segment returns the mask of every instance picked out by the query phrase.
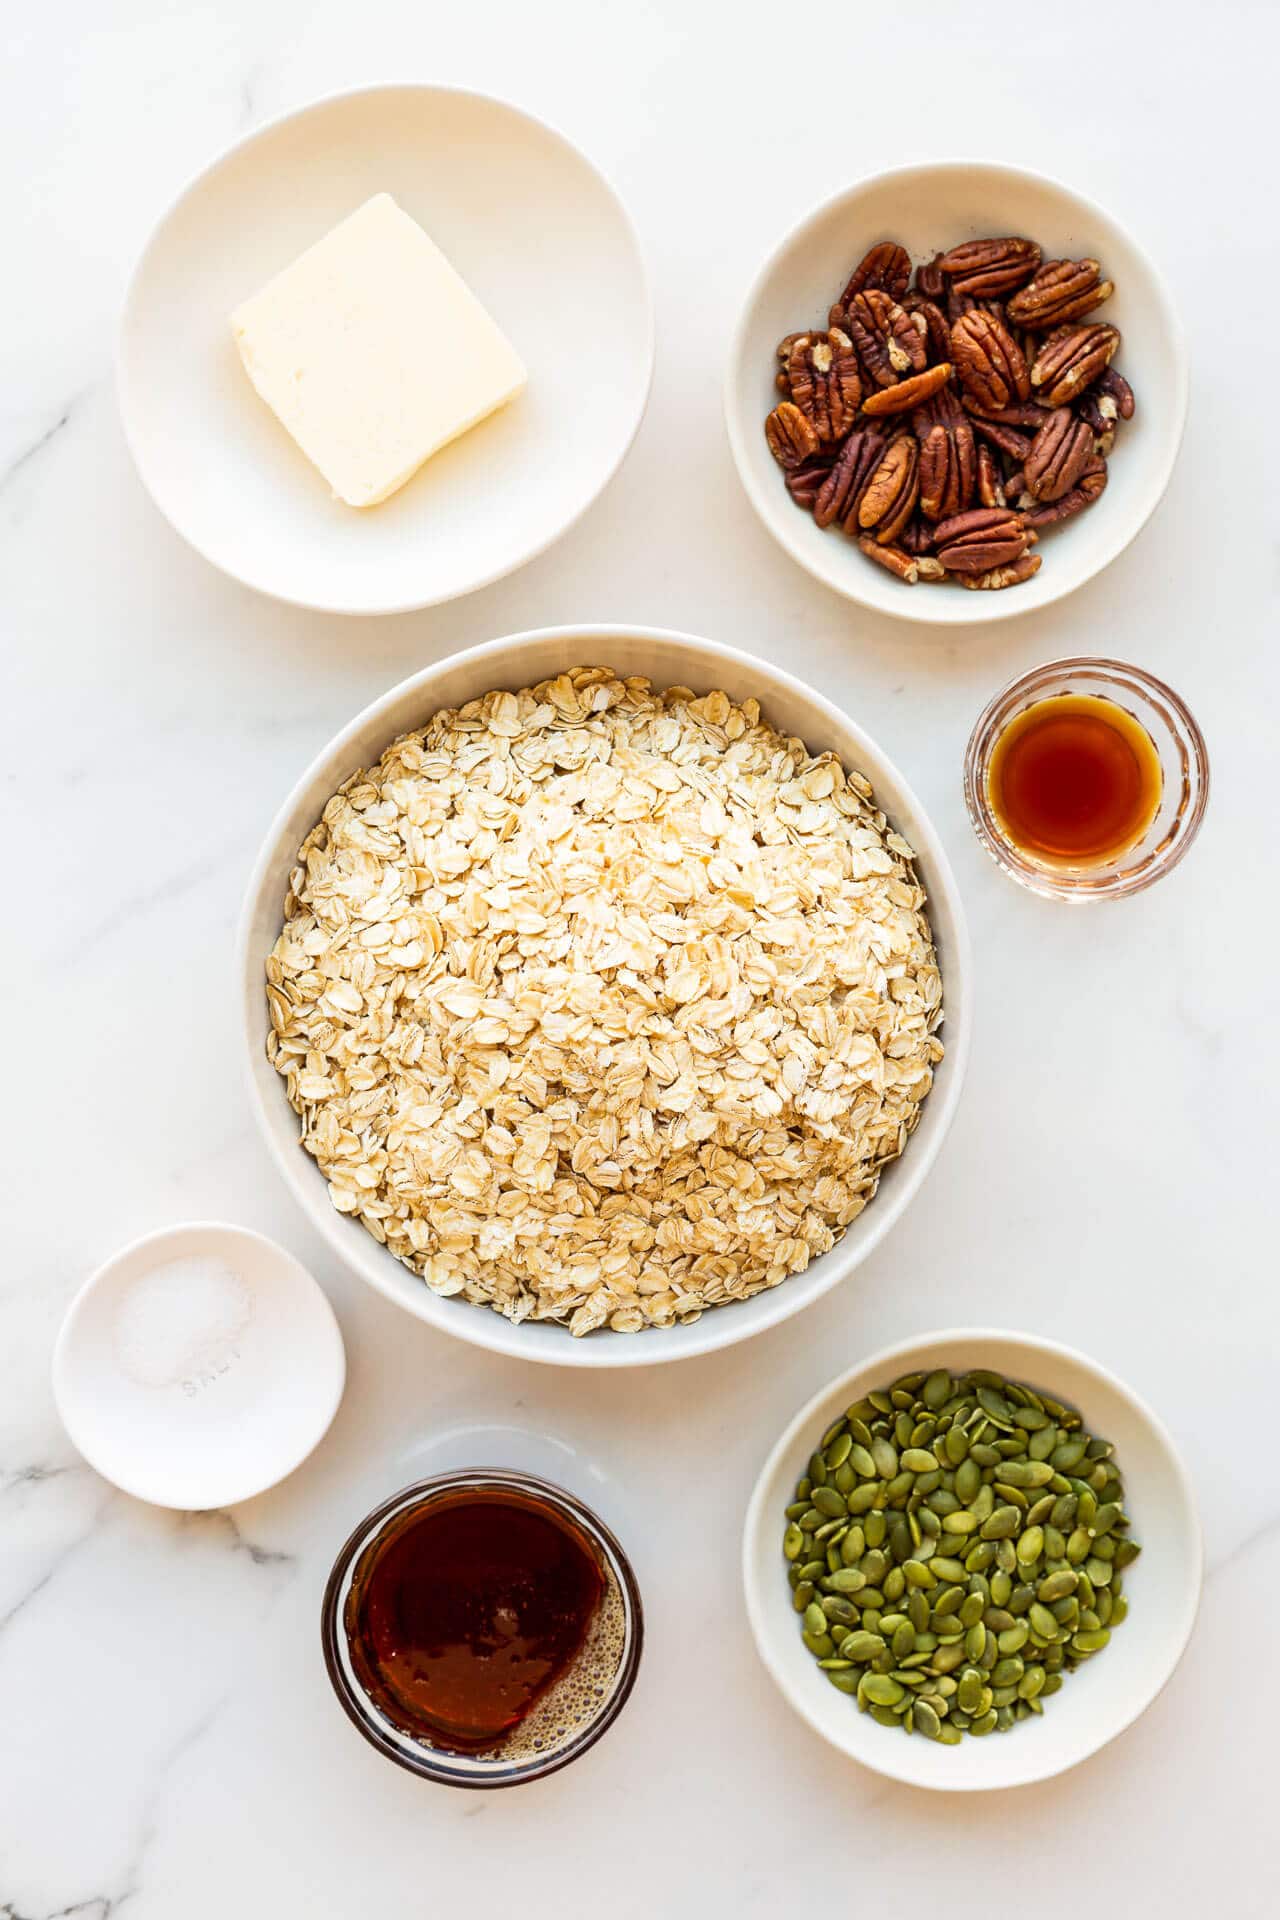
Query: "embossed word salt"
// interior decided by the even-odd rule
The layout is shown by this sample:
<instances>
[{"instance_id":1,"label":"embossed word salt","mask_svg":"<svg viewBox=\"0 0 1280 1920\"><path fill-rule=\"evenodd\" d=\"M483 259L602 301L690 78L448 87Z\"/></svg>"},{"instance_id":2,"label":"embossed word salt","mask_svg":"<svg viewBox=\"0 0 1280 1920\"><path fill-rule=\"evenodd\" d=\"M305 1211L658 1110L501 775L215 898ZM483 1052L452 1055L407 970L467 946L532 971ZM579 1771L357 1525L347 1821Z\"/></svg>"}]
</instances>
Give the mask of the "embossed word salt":
<instances>
[{"instance_id":1,"label":"embossed word salt","mask_svg":"<svg viewBox=\"0 0 1280 1920\"><path fill-rule=\"evenodd\" d=\"M190 1395L228 1369L238 1356L238 1346L253 1316L253 1294L238 1273L224 1261L213 1257L190 1257L163 1263L141 1274L123 1294L116 1308L113 1330L114 1355L122 1371L137 1385L158 1388L179 1386Z\"/></svg>"}]
</instances>

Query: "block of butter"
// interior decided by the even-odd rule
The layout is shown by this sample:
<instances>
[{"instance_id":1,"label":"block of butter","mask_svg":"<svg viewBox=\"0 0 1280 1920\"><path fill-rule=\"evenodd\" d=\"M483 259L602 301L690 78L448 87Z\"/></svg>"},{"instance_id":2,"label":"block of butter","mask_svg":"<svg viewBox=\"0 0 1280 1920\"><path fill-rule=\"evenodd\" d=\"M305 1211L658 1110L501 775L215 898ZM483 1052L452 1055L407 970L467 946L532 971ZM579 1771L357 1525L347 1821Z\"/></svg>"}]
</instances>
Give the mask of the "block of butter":
<instances>
[{"instance_id":1,"label":"block of butter","mask_svg":"<svg viewBox=\"0 0 1280 1920\"><path fill-rule=\"evenodd\" d=\"M230 318L233 334L249 379L338 497L355 508L376 505L398 490L433 453L505 404L526 384L526 371L513 347L436 245L387 193L370 199L239 307Z\"/></svg>"}]
</instances>

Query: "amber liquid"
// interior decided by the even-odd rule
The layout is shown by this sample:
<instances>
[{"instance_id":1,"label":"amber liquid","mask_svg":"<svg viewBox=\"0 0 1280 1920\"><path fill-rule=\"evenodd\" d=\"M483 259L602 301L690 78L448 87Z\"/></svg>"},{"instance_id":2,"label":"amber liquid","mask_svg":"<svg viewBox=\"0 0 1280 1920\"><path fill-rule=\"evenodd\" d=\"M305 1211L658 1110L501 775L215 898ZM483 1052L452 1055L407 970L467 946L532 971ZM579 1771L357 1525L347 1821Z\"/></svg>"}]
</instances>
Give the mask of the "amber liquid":
<instances>
[{"instance_id":1,"label":"amber liquid","mask_svg":"<svg viewBox=\"0 0 1280 1920\"><path fill-rule=\"evenodd\" d=\"M989 804L1003 833L1014 846L1035 858L1058 865L1102 867L1142 839L1159 809L1163 776L1156 746L1140 722L1113 701L1096 696L1067 694L1038 701L1012 719L997 738L986 775Z\"/></svg>"},{"instance_id":2,"label":"amber liquid","mask_svg":"<svg viewBox=\"0 0 1280 1920\"><path fill-rule=\"evenodd\" d=\"M485 1487L446 1495L396 1517L363 1554L346 1604L345 1623L354 1669L368 1695L394 1724L446 1751L465 1753L488 1749L515 1728L578 1657L604 1592L604 1574L590 1543L559 1512L524 1494Z\"/></svg>"}]
</instances>

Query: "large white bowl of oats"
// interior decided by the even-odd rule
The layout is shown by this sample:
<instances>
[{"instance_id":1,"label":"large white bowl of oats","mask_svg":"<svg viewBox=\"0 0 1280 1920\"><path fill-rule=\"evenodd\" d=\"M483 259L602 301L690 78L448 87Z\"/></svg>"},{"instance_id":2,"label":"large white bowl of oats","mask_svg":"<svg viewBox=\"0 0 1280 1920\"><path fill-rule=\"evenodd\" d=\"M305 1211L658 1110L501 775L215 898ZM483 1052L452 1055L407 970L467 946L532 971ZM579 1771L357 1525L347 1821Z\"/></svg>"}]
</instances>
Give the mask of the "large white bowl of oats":
<instances>
[{"instance_id":1,"label":"large white bowl of oats","mask_svg":"<svg viewBox=\"0 0 1280 1920\"><path fill-rule=\"evenodd\" d=\"M788 1317L840 1282L882 1240L923 1182L955 1113L969 1040L969 947L956 885L936 834L900 774L850 717L774 665L701 638L654 629L594 625L516 635L456 655L405 681L361 713L306 771L274 822L252 878L240 937L244 1011L255 1108L284 1177L320 1232L364 1279L421 1319L482 1346L540 1362L613 1366L658 1363L733 1343Z\"/></svg>"}]
</instances>

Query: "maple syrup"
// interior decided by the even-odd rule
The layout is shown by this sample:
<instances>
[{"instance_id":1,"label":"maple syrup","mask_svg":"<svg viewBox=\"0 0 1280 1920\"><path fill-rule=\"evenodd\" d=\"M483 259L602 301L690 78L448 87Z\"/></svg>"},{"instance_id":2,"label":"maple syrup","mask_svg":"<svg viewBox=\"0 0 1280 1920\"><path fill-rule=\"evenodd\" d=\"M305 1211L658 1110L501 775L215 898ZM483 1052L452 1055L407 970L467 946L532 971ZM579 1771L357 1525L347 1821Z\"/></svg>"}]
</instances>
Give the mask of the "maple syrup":
<instances>
[{"instance_id":1,"label":"maple syrup","mask_svg":"<svg viewBox=\"0 0 1280 1920\"><path fill-rule=\"evenodd\" d=\"M606 1576L591 1543L561 1511L527 1493L481 1486L444 1494L398 1514L361 1555L346 1603L344 1621L353 1667L369 1698L395 1726L445 1751L464 1754L489 1750L512 1734L577 1665L606 1592Z\"/></svg>"},{"instance_id":2,"label":"maple syrup","mask_svg":"<svg viewBox=\"0 0 1280 1920\"><path fill-rule=\"evenodd\" d=\"M1012 718L999 735L992 750L986 778L988 801L1002 833L1017 848L1041 862L1074 866L1103 866L1137 843L1147 831L1160 808L1163 772L1155 744L1140 722L1114 701L1095 695L1063 694L1037 701Z\"/></svg>"}]
</instances>

